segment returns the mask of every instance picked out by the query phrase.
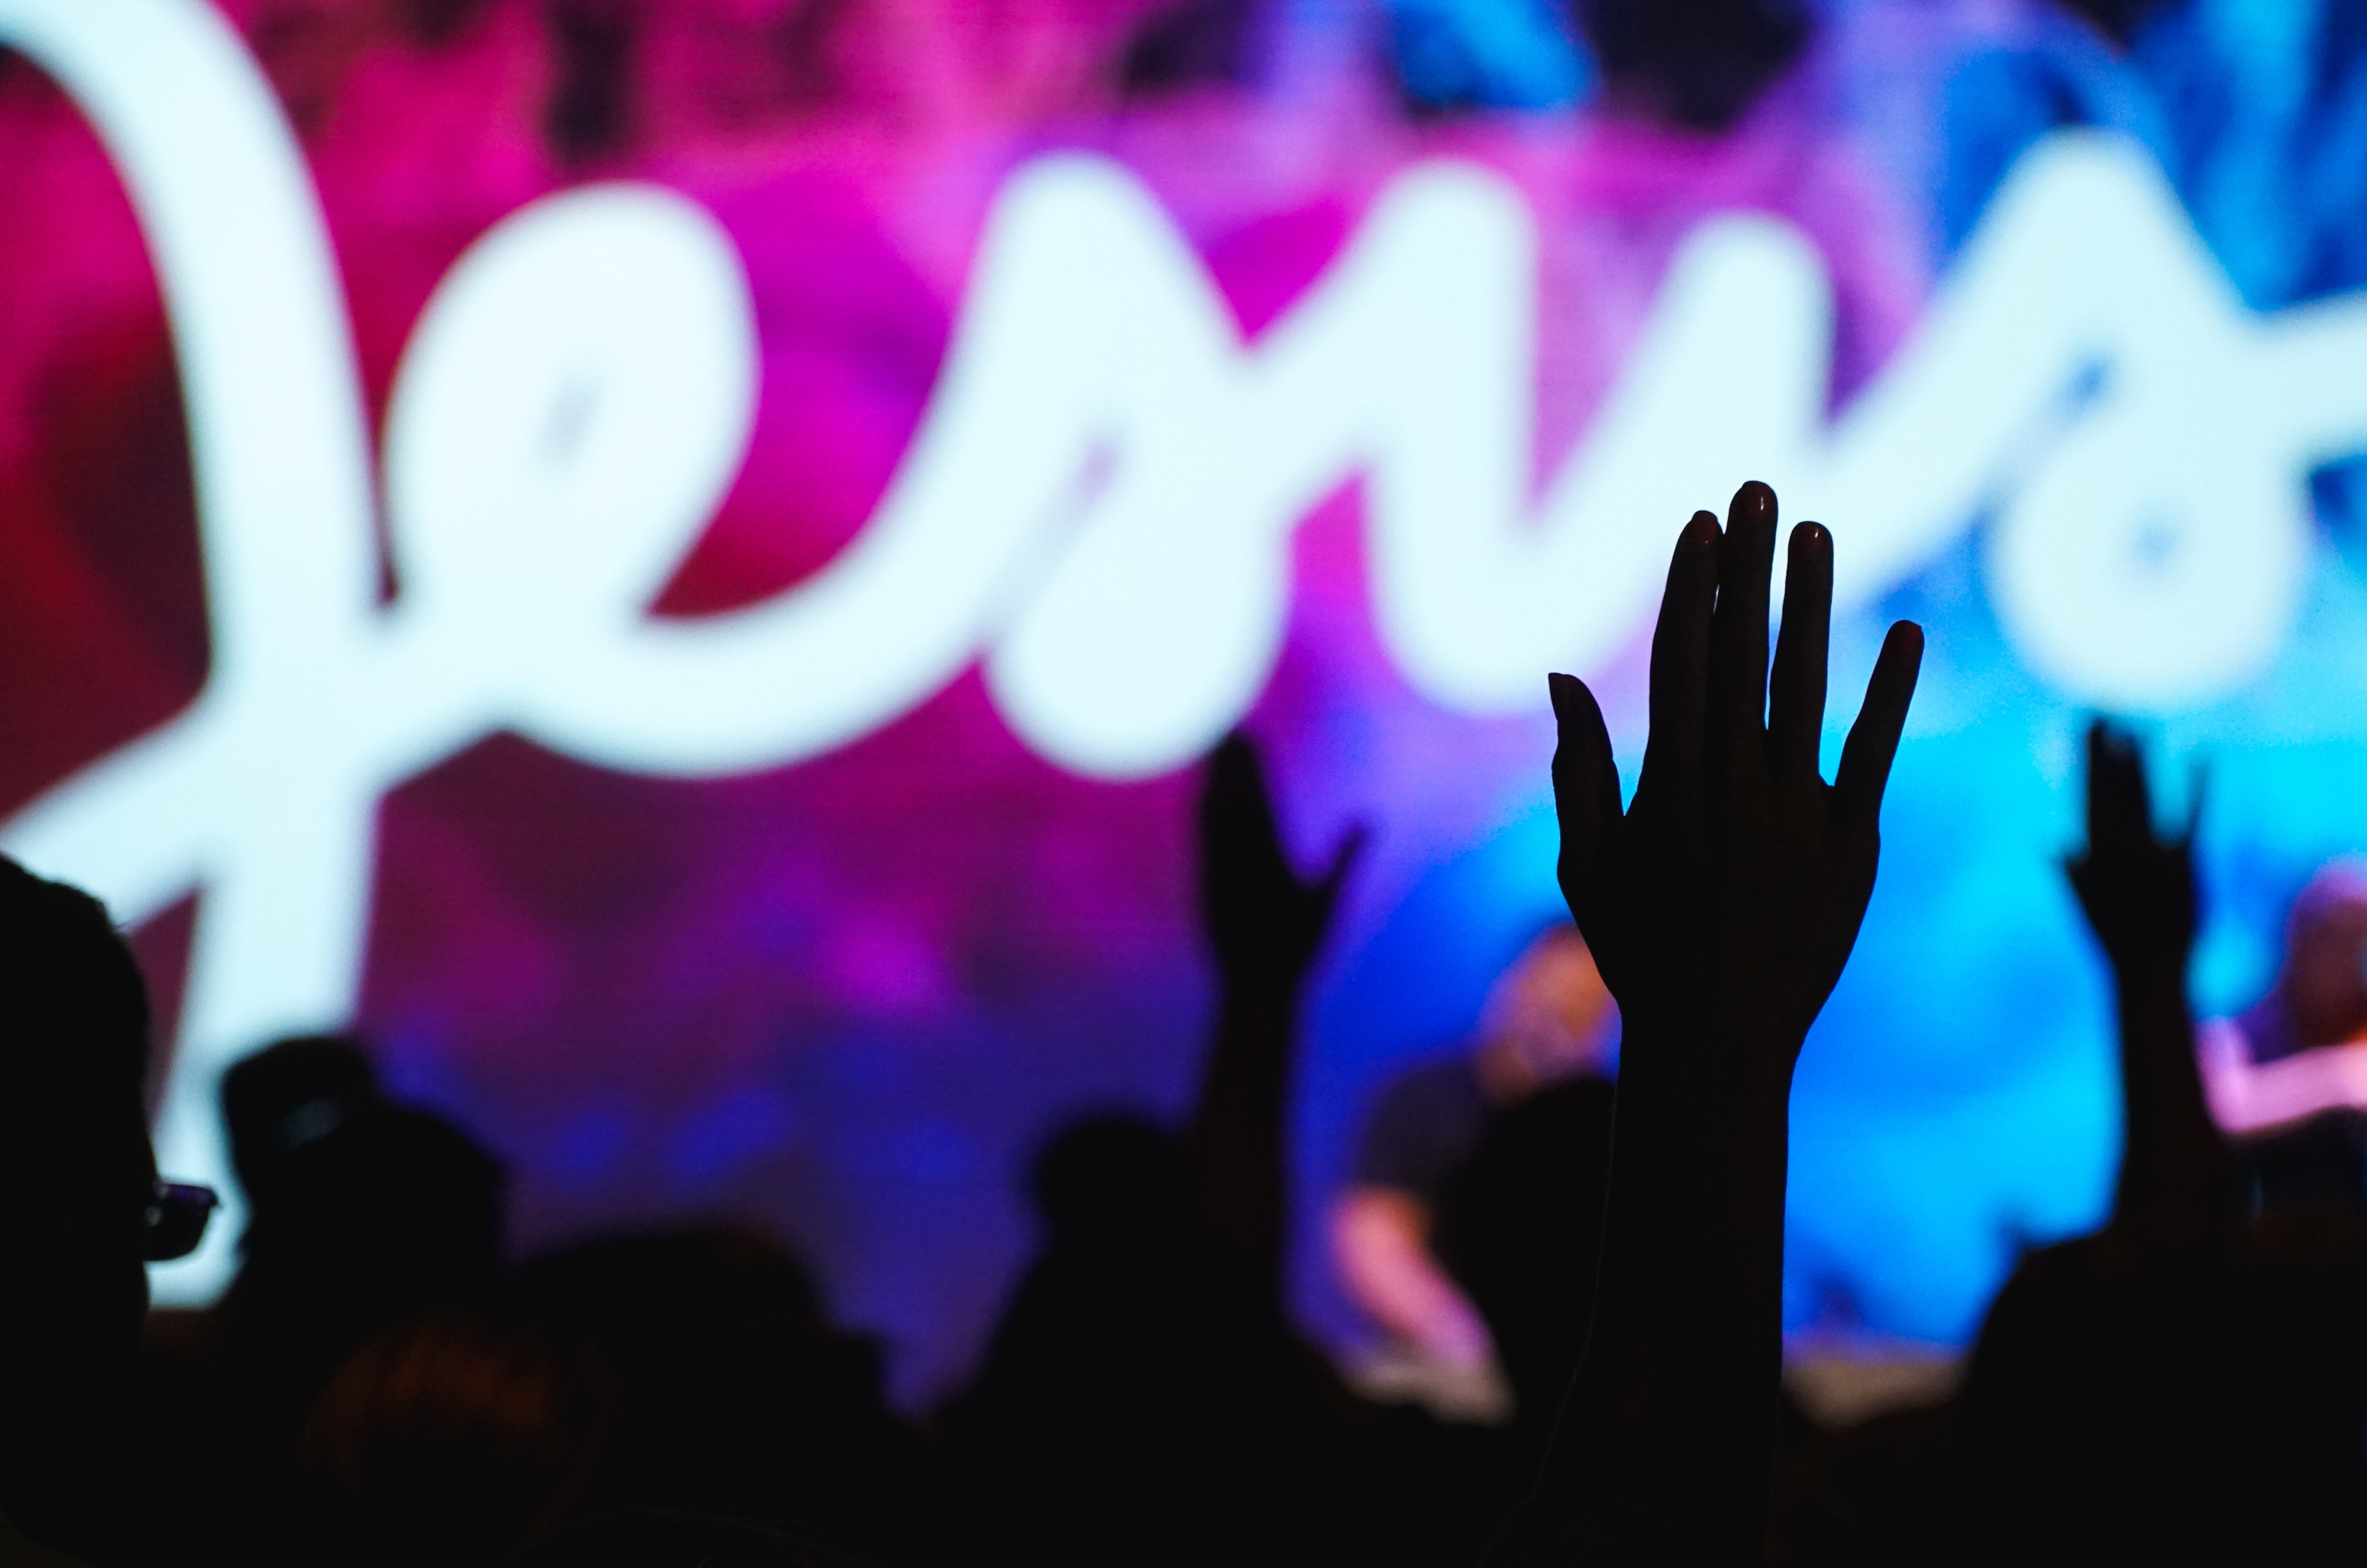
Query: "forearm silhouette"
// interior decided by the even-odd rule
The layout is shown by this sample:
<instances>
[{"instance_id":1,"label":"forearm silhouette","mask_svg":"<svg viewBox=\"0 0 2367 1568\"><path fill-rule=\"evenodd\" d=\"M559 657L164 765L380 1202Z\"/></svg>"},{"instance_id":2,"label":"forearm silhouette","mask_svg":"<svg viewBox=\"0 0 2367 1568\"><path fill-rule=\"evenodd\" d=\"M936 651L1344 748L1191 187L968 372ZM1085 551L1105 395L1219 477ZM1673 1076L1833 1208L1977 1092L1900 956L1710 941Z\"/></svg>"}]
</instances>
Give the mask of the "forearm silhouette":
<instances>
[{"instance_id":1,"label":"forearm silhouette","mask_svg":"<svg viewBox=\"0 0 2367 1568\"><path fill-rule=\"evenodd\" d=\"M1735 493L1725 529L1699 512L1679 535L1652 645L1649 741L1634 802L1626 809L1601 710L1582 681L1551 677L1560 739L1553 771L1562 836L1559 881L1624 1018L1622 1065L1600 1290L1593 1330L1537 1487L1498 1540L1493 1564L1758 1561L1781 1361L1780 1302L1789 1085L1800 1045L1847 961L1875 880L1879 807L1920 668L1923 634L1909 622L1891 627L1832 784L1818 774L1833 573L1832 536L1815 523L1793 530L1782 635L1770 681L1767 630L1777 498L1755 481Z\"/></svg>"},{"instance_id":2,"label":"forearm silhouette","mask_svg":"<svg viewBox=\"0 0 2367 1568\"><path fill-rule=\"evenodd\" d=\"M2166 838L2156 831L2143 760L2133 739L2100 718L2088 736L2088 844L2066 870L2112 973L2119 1023L2119 1064L2124 1117L2124 1142L2111 1225L2128 1238L2148 1246L2180 1246L2227 1234L2241 1221L2231 1151L2211 1115L2196 1056L2185 978L2197 922L2197 898L2191 848L2201 808L2201 790L2183 832Z\"/></svg>"},{"instance_id":3,"label":"forearm silhouette","mask_svg":"<svg viewBox=\"0 0 2367 1568\"><path fill-rule=\"evenodd\" d=\"M1280 842L1262 764L1252 745L1237 732L1211 755L1200 806L1200 884L1204 925L1220 973L1219 1021L1185 1150L1193 1212L1208 1235L1250 1260L1279 1291L1285 1219L1285 1123L1302 987L1328 929L1338 895L1365 841L1362 829L1350 831L1324 873L1310 880L1298 876Z\"/></svg>"}]
</instances>

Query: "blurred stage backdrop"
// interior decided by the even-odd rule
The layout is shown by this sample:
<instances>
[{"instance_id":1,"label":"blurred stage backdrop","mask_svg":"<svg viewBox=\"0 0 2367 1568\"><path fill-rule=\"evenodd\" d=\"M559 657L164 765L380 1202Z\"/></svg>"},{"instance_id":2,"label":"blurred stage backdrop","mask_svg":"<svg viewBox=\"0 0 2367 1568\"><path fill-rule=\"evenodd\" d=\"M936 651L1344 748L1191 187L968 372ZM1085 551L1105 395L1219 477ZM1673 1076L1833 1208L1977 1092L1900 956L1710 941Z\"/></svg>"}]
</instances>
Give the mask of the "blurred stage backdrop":
<instances>
[{"instance_id":1,"label":"blurred stage backdrop","mask_svg":"<svg viewBox=\"0 0 2367 1568\"><path fill-rule=\"evenodd\" d=\"M357 1023L396 1089L456 1116L512 1164L518 1243L685 1212L757 1216L812 1253L842 1314L885 1335L907 1400L960 1376L1031 1242L1018 1183L1032 1145L1082 1110L1185 1105L1208 1019L1187 836L1196 755L1236 721L1268 745L1289 835L1310 863L1354 821L1376 834L1314 998L1297 1111L1301 1310L1334 1343L1361 1332L1320 1265L1314 1224L1376 1085L1469 1027L1491 972L1554 905L1545 671L1593 679L1634 766L1648 618L1675 527L1754 474L1836 531L1842 573L1829 761L1888 618L1921 618L1932 649L1887 809L1882 887L1795 1090L1788 1313L1933 1341L1966 1337L2018 1247L2097 1219L2118 1144L2102 981L2055 863L2074 834L2078 727L2098 705L2147 719L2180 802L2189 758L2208 761L2206 1010L2248 1003L2274 969L2283 903L2323 859L2367 845L2367 8L2347 3L1769 0L0 0L0 842L134 923L175 1049L155 1087L167 1173L223 1181L211 1100L221 1066L279 1031ZM164 1299L205 1300L233 1261L225 1224L197 1260L158 1271Z\"/></svg>"}]
</instances>

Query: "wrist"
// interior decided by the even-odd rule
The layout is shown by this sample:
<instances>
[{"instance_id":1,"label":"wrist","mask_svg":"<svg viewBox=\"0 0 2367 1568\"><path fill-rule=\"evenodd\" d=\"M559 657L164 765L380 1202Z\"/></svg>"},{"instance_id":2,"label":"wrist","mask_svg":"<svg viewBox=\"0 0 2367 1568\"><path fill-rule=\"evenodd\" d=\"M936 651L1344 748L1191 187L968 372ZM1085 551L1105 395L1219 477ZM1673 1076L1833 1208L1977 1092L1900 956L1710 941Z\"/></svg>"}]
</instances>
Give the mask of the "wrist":
<instances>
[{"instance_id":1,"label":"wrist","mask_svg":"<svg viewBox=\"0 0 2367 1568\"><path fill-rule=\"evenodd\" d=\"M1720 1018L1713 1009L1631 1013L1623 1010L1619 1053L1619 1076L1623 1088L1633 1076L1650 1081L1664 1074L1689 1097L1736 1098L1757 1101L1771 1096L1786 1099L1806 1032L1773 1023L1765 1019Z\"/></svg>"},{"instance_id":2,"label":"wrist","mask_svg":"<svg viewBox=\"0 0 2367 1568\"><path fill-rule=\"evenodd\" d=\"M1784 1043L1738 1032L1723 1036L1708 1028L1666 1030L1664 1025L1623 1039L1617 1089L1617 1136L1637 1176L1648 1185L1670 1184L1697 1191L1696 1179L1705 1171L1725 1171L1711 1201L1719 1206L1751 1207L1754 1196L1769 1190L1780 1194L1786 1172L1790 1096L1796 1051Z\"/></svg>"},{"instance_id":3,"label":"wrist","mask_svg":"<svg viewBox=\"0 0 2367 1568\"><path fill-rule=\"evenodd\" d=\"M1295 1010L1302 987L1303 976L1296 972L1244 967L1224 969L1220 976L1222 1004L1228 1010L1256 1014Z\"/></svg>"},{"instance_id":4,"label":"wrist","mask_svg":"<svg viewBox=\"0 0 2367 1568\"><path fill-rule=\"evenodd\" d=\"M2181 943L2173 948L2144 948L2112 952L2107 955L2116 986L2121 989L2157 988L2167 983L2183 990L2191 943Z\"/></svg>"}]
</instances>

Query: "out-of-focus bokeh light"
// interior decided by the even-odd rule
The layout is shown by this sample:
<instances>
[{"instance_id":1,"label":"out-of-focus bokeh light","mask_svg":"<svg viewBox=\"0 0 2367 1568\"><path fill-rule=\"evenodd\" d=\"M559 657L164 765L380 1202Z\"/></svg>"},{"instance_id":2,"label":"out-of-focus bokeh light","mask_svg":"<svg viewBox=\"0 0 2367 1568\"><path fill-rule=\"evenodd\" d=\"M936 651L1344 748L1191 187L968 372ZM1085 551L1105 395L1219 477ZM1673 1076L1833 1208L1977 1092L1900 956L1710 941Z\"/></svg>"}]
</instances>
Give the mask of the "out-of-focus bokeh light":
<instances>
[{"instance_id":1,"label":"out-of-focus bokeh light","mask_svg":"<svg viewBox=\"0 0 2367 1568\"><path fill-rule=\"evenodd\" d=\"M1787 1311L1935 1341L1966 1337L2018 1247L2098 1217L2117 1145L2104 988L2056 866L2074 832L2078 733L2094 705L2140 716L2175 787L2205 761L2203 1010L2248 1003L2274 972L2284 903L2367 830L2367 22L2348 6L1533 0L1081 0L1059 6L901 0L0 0L0 179L13 219L0 283L0 842L134 921L177 1038L158 1131L168 1176L223 1183L210 1095L221 1066L277 1031L358 1023L397 1089L449 1110L515 1165L520 1242L647 1215L730 1208L769 1219L814 1251L845 1314L887 1335L906 1397L942 1389L973 1353L1029 1240L1017 1173L1061 1119L1121 1101L1173 1113L1191 1091L1210 997L1190 905L1192 759L1237 721L1269 749L1287 833L1310 861L1353 821L1376 834L1312 1002L1294 1129L1303 1216L1341 1179L1363 1108L1387 1076L1467 1031L1497 968L1555 906L1543 673L1573 668L1601 694L1633 783L1650 607L1675 526L1750 476L1835 529L1841 578L1829 745L1836 750L1887 620L1922 620L1931 649L1887 810L1882 887L1795 1088ZM1334 1340L1361 1332L1310 1245L1297 1277L1305 1318ZM202 1300L232 1261L234 1212L157 1290Z\"/></svg>"}]
</instances>

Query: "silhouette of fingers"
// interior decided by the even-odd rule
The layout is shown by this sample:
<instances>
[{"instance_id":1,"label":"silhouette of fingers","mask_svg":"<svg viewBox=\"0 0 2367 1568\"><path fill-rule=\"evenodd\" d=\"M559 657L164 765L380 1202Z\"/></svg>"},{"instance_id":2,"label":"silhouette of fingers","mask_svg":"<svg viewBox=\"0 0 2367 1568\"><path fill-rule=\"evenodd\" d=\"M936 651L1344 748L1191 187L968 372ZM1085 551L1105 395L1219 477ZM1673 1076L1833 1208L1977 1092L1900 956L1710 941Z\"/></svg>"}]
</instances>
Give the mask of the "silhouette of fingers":
<instances>
[{"instance_id":1,"label":"silhouette of fingers","mask_svg":"<svg viewBox=\"0 0 2367 1568\"><path fill-rule=\"evenodd\" d=\"M1351 828L1322 874L1310 880L1298 874L1281 838L1261 757L1253 744L1237 731L1218 745L1209 758L1200 805L1202 913L1220 965L1231 976L1294 979L1303 975L1324 934L1338 894L1364 845L1363 827Z\"/></svg>"},{"instance_id":2,"label":"silhouette of fingers","mask_svg":"<svg viewBox=\"0 0 2367 1568\"><path fill-rule=\"evenodd\" d=\"M1370 830L1366 823L1357 822L1350 826L1336 849L1330 863L1316 885L1327 914L1367 848L1370 839Z\"/></svg>"},{"instance_id":3,"label":"silhouette of fingers","mask_svg":"<svg viewBox=\"0 0 2367 1568\"><path fill-rule=\"evenodd\" d=\"M1203 840L1211 850L1228 856L1271 847L1278 857L1278 841L1260 757L1253 744L1240 730L1230 731L1211 754L1201 805Z\"/></svg>"},{"instance_id":4,"label":"silhouette of fingers","mask_svg":"<svg viewBox=\"0 0 2367 1568\"><path fill-rule=\"evenodd\" d=\"M1738 490L1730 503L1724 544L1720 553L1716 607L1713 635L1710 726L1721 743L1740 756L1746 748L1763 746L1767 691L1771 576L1777 513L1775 493L1763 483L1750 480Z\"/></svg>"},{"instance_id":5,"label":"silhouette of fingers","mask_svg":"<svg viewBox=\"0 0 2367 1568\"><path fill-rule=\"evenodd\" d=\"M2089 734L2088 822L2090 854L2125 854L2154 843L2149 792L2138 747L2134 737L2101 716L2091 722Z\"/></svg>"},{"instance_id":6,"label":"silhouette of fingers","mask_svg":"<svg viewBox=\"0 0 2367 1568\"><path fill-rule=\"evenodd\" d=\"M1861 711L1847 738L1835 784L1835 818L1845 826L1871 829L1878 823L1879 809L1916 684L1924 647L1923 630L1915 623L1901 621L1892 625L1870 680Z\"/></svg>"},{"instance_id":7,"label":"silhouette of fingers","mask_svg":"<svg viewBox=\"0 0 2367 1568\"><path fill-rule=\"evenodd\" d=\"M1770 681L1768 752L1770 770L1778 778L1817 774L1826 692L1833 561L1831 535L1818 524L1804 523L1792 531L1783 618Z\"/></svg>"},{"instance_id":8,"label":"silhouette of fingers","mask_svg":"<svg viewBox=\"0 0 2367 1568\"><path fill-rule=\"evenodd\" d=\"M1564 673L1548 676L1549 691L1557 725L1557 744L1551 769L1561 836L1561 871L1566 888L1584 885L1597 864L1603 839L1614 829L1621 816L1619 782L1607 729L1594 697L1583 682Z\"/></svg>"},{"instance_id":9,"label":"silhouette of fingers","mask_svg":"<svg viewBox=\"0 0 2367 1568\"><path fill-rule=\"evenodd\" d=\"M2150 958L2180 958L2191 949L2198 903L2191 846L2201 808L2203 783L2198 774L2190 817L2182 832L2166 836L2156 830L2143 750L2133 734L2108 719L2093 720L2088 734L2087 843L2066 865L2098 939L2116 963Z\"/></svg>"},{"instance_id":10,"label":"silhouette of fingers","mask_svg":"<svg viewBox=\"0 0 2367 1568\"><path fill-rule=\"evenodd\" d=\"M1681 777L1693 777L1702 755L1705 726L1711 631L1722 542L1716 517L1705 510L1695 513L1679 536L1672 557L1652 646L1650 671L1649 730L1644 773L1646 785L1665 788L1670 768Z\"/></svg>"}]
</instances>

